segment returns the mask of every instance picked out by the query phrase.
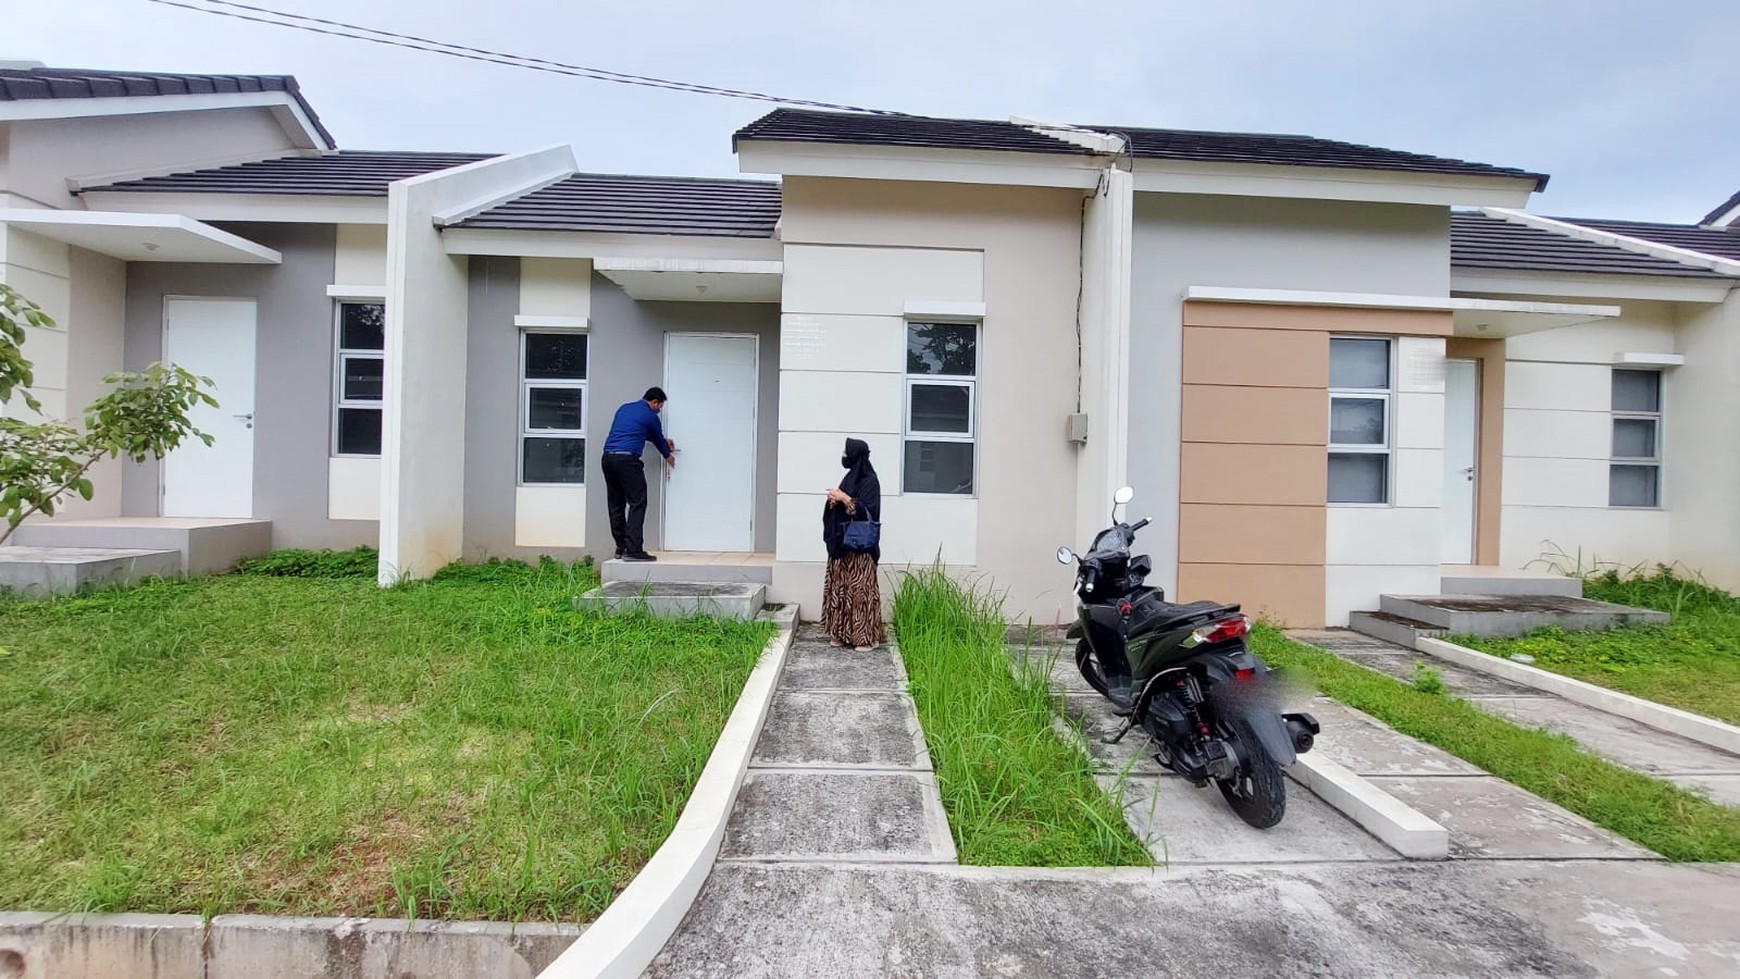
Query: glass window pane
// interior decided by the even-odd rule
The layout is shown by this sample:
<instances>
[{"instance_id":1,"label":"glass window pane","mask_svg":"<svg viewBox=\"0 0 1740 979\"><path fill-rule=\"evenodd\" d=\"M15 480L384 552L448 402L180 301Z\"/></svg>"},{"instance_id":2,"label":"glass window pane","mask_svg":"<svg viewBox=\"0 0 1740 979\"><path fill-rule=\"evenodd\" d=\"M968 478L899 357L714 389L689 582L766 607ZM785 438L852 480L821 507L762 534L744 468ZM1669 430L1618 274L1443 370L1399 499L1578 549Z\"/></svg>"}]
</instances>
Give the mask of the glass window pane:
<instances>
[{"instance_id":1,"label":"glass window pane","mask_svg":"<svg viewBox=\"0 0 1740 979\"><path fill-rule=\"evenodd\" d=\"M585 440L568 438L526 437L523 441L523 483L584 483L585 463Z\"/></svg>"},{"instance_id":2,"label":"glass window pane","mask_svg":"<svg viewBox=\"0 0 1740 979\"><path fill-rule=\"evenodd\" d=\"M1658 467L1637 465L1612 465L1610 469L1610 506L1621 507L1658 507Z\"/></svg>"},{"instance_id":3,"label":"glass window pane","mask_svg":"<svg viewBox=\"0 0 1740 979\"><path fill-rule=\"evenodd\" d=\"M1387 477L1388 455L1379 453L1361 454L1339 454L1331 453L1328 462L1328 501L1332 503L1387 503Z\"/></svg>"},{"instance_id":4,"label":"glass window pane","mask_svg":"<svg viewBox=\"0 0 1740 979\"><path fill-rule=\"evenodd\" d=\"M1660 410L1660 371L1624 370L1615 369L1612 375L1612 406L1614 411L1655 413Z\"/></svg>"},{"instance_id":5,"label":"glass window pane","mask_svg":"<svg viewBox=\"0 0 1740 979\"><path fill-rule=\"evenodd\" d=\"M347 401L380 401L383 395L383 377L384 359L376 357L359 357L345 356L342 360L342 380L341 399Z\"/></svg>"},{"instance_id":6,"label":"glass window pane","mask_svg":"<svg viewBox=\"0 0 1740 979\"><path fill-rule=\"evenodd\" d=\"M910 429L915 432L929 432L966 434L970 432L970 388L964 385L914 384L910 388L911 406Z\"/></svg>"},{"instance_id":7,"label":"glass window pane","mask_svg":"<svg viewBox=\"0 0 1740 979\"><path fill-rule=\"evenodd\" d=\"M974 490L973 479L974 444L966 442L938 442L910 440L905 443L905 460L903 482L905 492L914 493L972 494Z\"/></svg>"},{"instance_id":8,"label":"glass window pane","mask_svg":"<svg viewBox=\"0 0 1740 979\"><path fill-rule=\"evenodd\" d=\"M908 327L907 346L907 370L908 374L933 375L976 376L976 345L977 327L973 324L955 324L909 323Z\"/></svg>"},{"instance_id":9,"label":"glass window pane","mask_svg":"<svg viewBox=\"0 0 1740 979\"><path fill-rule=\"evenodd\" d=\"M339 408L338 413L338 453L348 455L379 455L381 451L382 410L377 408Z\"/></svg>"},{"instance_id":10,"label":"glass window pane","mask_svg":"<svg viewBox=\"0 0 1740 979\"><path fill-rule=\"evenodd\" d=\"M1385 422L1385 402L1381 399L1336 397L1331 399L1330 444L1359 445L1382 445L1386 443Z\"/></svg>"},{"instance_id":11,"label":"glass window pane","mask_svg":"<svg viewBox=\"0 0 1740 979\"><path fill-rule=\"evenodd\" d=\"M1614 418L1612 454L1617 458L1635 458L1652 459L1656 457L1656 434L1657 422L1652 419Z\"/></svg>"},{"instance_id":12,"label":"glass window pane","mask_svg":"<svg viewBox=\"0 0 1740 979\"><path fill-rule=\"evenodd\" d=\"M529 392L528 419L528 428L533 430L548 429L577 431L582 429L582 405L583 391L578 388L558 388L532 387Z\"/></svg>"},{"instance_id":13,"label":"glass window pane","mask_svg":"<svg viewBox=\"0 0 1740 979\"><path fill-rule=\"evenodd\" d=\"M1386 389L1390 386L1389 373L1389 343L1387 339L1331 338L1329 387L1334 388L1361 388Z\"/></svg>"},{"instance_id":14,"label":"glass window pane","mask_svg":"<svg viewBox=\"0 0 1740 979\"><path fill-rule=\"evenodd\" d=\"M377 303L343 303L340 309L340 347L344 349L361 350L384 350L384 305Z\"/></svg>"},{"instance_id":15,"label":"glass window pane","mask_svg":"<svg viewBox=\"0 0 1740 979\"><path fill-rule=\"evenodd\" d=\"M586 335L577 333L527 333L525 337L525 361L526 377L530 379L585 379L587 366Z\"/></svg>"}]
</instances>

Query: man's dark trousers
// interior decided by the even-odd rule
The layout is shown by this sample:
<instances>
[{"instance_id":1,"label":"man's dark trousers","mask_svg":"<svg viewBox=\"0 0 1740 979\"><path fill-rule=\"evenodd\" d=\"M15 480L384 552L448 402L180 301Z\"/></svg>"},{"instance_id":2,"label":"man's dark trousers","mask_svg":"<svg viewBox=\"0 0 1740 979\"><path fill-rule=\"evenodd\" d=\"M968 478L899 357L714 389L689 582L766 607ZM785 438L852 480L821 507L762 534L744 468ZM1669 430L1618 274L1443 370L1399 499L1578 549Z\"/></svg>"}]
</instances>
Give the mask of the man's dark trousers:
<instances>
[{"instance_id":1,"label":"man's dark trousers","mask_svg":"<svg viewBox=\"0 0 1740 979\"><path fill-rule=\"evenodd\" d=\"M643 535L648 493L643 461L640 456L623 453L604 453L602 459L602 468L605 480L611 530L618 552L624 554L638 554L644 551Z\"/></svg>"}]
</instances>

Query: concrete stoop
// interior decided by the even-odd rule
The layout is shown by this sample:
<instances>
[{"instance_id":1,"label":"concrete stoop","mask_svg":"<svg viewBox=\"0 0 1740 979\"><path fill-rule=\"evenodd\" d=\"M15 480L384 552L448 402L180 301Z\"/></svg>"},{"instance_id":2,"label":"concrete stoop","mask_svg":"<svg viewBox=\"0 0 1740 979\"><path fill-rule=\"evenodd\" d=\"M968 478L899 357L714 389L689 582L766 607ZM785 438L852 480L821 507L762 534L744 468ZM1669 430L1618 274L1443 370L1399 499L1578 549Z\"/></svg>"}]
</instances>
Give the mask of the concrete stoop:
<instances>
[{"instance_id":1,"label":"concrete stoop","mask_svg":"<svg viewBox=\"0 0 1740 979\"><path fill-rule=\"evenodd\" d=\"M177 550L25 546L0 547L0 590L9 590L31 600L78 592L85 588L130 586L150 577L179 577L182 573L182 555Z\"/></svg>"},{"instance_id":2,"label":"concrete stoop","mask_svg":"<svg viewBox=\"0 0 1740 979\"><path fill-rule=\"evenodd\" d=\"M1667 613L1560 595L1381 595L1380 610L1386 617L1407 622L1363 620L1355 629L1412 647L1412 638L1404 640L1398 628L1393 636L1369 631L1373 626L1387 630L1396 625L1418 630L1420 625L1446 633L1493 637L1515 637L1540 628L1555 626L1569 631L1606 630L1625 626L1668 623L1670 617Z\"/></svg>"},{"instance_id":3,"label":"concrete stoop","mask_svg":"<svg viewBox=\"0 0 1740 979\"><path fill-rule=\"evenodd\" d=\"M1379 611L1362 611L1350 613L1349 628L1353 631L1411 649L1415 648L1417 639L1423 636L1437 638L1448 635L1450 630L1407 617Z\"/></svg>"},{"instance_id":4,"label":"concrete stoop","mask_svg":"<svg viewBox=\"0 0 1740 979\"><path fill-rule=\"evenodd\" d=\"M765 606L766 586L758 583L731 582L659 581L611 581L574 598L573 605L579 611L630 612L644 610L660 618L690 618L698 615L743 620L754 618Z\"/></svg>"},{"instance_id":5,"label":"concrete stoop","mask_svg":"<svg viewBox=\"0 0 1740 979\"><path fill-rule=\"evenodd\" d=\"M657 562L635 562L613 559L604 561L600 568L601 583L628 582L638 584L653 582L755 584L768 585L772 583L773 560L771 555L742 553L659 552Z\"/></svg>"},{"instance_id":6,"label":"concrete stoop","mask_svg":"<svg viewBox=\"0 0 1740 979\"><path fill-rule=\"evenodd\" d=\"M122 518L38 521L20 526L14 537L17 544L37 547L169 551L177 552L177 571L190 575L218 574L228 571L242 558L261 556L272 549L272 521L240 518Z\"/></svg>"}]
</instances>

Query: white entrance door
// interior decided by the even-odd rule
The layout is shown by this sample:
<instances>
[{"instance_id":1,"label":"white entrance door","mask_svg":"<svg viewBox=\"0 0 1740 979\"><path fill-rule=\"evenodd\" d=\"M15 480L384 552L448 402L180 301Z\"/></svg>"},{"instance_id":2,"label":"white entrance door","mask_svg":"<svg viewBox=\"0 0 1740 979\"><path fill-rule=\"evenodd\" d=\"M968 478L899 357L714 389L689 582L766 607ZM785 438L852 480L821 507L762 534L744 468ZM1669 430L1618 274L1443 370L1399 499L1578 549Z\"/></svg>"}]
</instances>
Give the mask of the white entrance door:
<instances>
[{"instance_id":1,"label":"white entrance door","mask_svg":"<svg viewBox=\"0 0 1740 979\"><path fill-rule=\"evenodd\" d=\"M184 517L251 517L253 490L256 306L253 300L205 299L169 299L165 301L164 334L164 360L214 381L211 392L220 407L197 406L189 414L196 428L214 437L209 447L196 440L184 443L162 461L162 515Z\"/></svg>"},{"instance_id":2,"label":"white entrance door","mask_svg":"<svg viewBox=\"0 0 1740 979\"><path fill-rule=\"evenodd\" d=\"M758 341L754 336L667 333L664 389L670 399L664 408L662 421L666 434L677 441L676 468L670 472L664 495L663 536L666 550L746 552L753 551L753 525Z\"/></svg>"},{"instance_id":3,"label":"white entrance door","mask_svg":"<svg viewBox=\"0 0 1740 979\"><path fill-rule=\"evenodd\" d=\"M1450 359L1447 363L1446 379L1444 481L1442 510L1443 530L1443 564L1473 564L1478 470L1479 377L1477 364L1474 360Z\"/></svg>"}]
</instances>

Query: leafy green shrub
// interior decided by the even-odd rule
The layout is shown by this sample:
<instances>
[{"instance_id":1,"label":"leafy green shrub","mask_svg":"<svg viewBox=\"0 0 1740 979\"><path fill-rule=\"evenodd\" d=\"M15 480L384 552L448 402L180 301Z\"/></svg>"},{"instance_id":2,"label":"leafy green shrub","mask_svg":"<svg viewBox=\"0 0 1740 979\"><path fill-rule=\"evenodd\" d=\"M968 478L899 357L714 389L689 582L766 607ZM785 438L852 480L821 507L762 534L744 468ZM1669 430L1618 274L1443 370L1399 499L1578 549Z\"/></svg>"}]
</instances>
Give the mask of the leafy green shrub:
<instances>
[{"instance_id":1,"label":"leafy green shrub","mask_svg":"<svg viewBox=\"0 0 1740 979\"><path fill-rule=\"evenodd\" d=\"M1427 694L1440 695L1445 692L1441 671L1420 661L1414 663L1414 678L1413 683L1416 690Z\"/></svg>"},{"instance_id":2,"label":"leafy green shrub","mask_svg":"<svg viewBox=\"0 0 1740 979\"><path fill-rule=\"evenodd\" d=\"M312 578L373 578L377 575L378 553L374 547L361 546L347 551L296 549L277 550L261 557L243 559L236 567L237 573L281 577Z\"/></svg>"}]
</instances>

